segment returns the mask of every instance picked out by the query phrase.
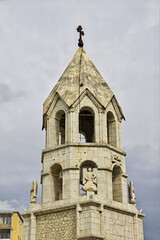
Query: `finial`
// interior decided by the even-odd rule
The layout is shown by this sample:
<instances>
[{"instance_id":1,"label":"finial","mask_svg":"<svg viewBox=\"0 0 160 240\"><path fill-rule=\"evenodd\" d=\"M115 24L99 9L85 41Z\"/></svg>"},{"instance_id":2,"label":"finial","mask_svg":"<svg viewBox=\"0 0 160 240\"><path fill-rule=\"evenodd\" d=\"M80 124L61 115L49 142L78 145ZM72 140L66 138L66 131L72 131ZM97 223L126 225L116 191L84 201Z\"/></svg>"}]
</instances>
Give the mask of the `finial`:
<instances>
[{"instance_id":1,"label":"finial","mask_svg":"<svg viewBox=\"0 0 160 240\"><path fill-rule=\"evenodd\" d=\"M84 36L84 31L82 31L82 28L80 24L77 29L77 33L78 31L79 33L78 46L80 47L84 47L83 46L82 36Z\"/></svg>"}]
</instances>

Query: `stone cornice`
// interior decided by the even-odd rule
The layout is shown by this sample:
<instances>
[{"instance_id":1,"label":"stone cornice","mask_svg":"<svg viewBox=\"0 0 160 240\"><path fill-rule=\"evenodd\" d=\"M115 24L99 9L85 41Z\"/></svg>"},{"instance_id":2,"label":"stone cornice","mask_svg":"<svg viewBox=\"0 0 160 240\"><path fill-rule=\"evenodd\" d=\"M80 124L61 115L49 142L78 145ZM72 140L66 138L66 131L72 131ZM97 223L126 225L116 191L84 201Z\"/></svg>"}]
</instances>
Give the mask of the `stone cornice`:
<instances>
[{"instance_id":1,"label":"stone cornice","mask_svg":"<svg viewBox=\"0 0 160 240\"><path fill-rule=\"evenodd\" d=\"M44 208L33 210L35 209L32 209L27 212L22 214L23 217L29 217L32 212L35 215L39 215L62 211L67 210L76 209L79 205L80 207L85 206L92 206L100 208L101 206L101 210L102 212L102 208L107 210L107 209L111 211L120 213L131 216L137 216L137 217L142 219L145 215L145 214L138 212L138 210L129 204L125 204L117 202L112 201L107 203L103 203L96 200L87 200L81 201L74 203L75 202L68 204L63 203L63 200L61 200L59 205L58 206L42 209ZM119 204L119 206L115 206L118 204Z\"/></svg>"},{"instance_id":2,"label":"stone cornice","mask_svg":"<svg viewBox=\"0 0 160 240\"><path fill-rule=\"evenodd\" d=\"M76 204L72 204L74 205L63 206L59 206L54 208L44 209L34 211L35 216L36 215L39 215L44 214L57 212L67 210L76 209Z\"/></svg>"},{"instance_id":3,"label":"stone cornice","mask_svg":"<svg viewBox=\"0 0 160 240\"><path fill-rule=\"evenodd\" d=\"M100 143L65 143L67 144L63 144L61 145L55 146L51 148L44 149L42 150L41 163L43 163L43 157L45 153L47 153L59 150L59 149L63 149L73 147L92 147L107 148L123 156L126 156L126 152L123 151L113 147L114 146L108 145L110 144Z\"/></svg>"},{"instance_id":4,"label":"stone cornice","mask_svg":"<svg viewBox=\"0 0 160 240\"><path fill-rule=\"evenodd\" d=\"M93 240L91 239L95 240L93 239L98 240L104 240L104 238L102 237L91 235L92 236L83 237L79 237L76 239L81 240Z\"/></svg>"},{"instance_id":5,"label":"stone cornice","mask_svg":"<svg viewBox=\"0 0 160 240\"><path fill-rule=\"evenodd\" d=\"M112 172L113 170L110 168L98 168L98 170L99 170L102 171L100 170Z\"/></svg>"},{"instance_id":6,"label":"stone cornice","mask_svg":"<svg viewBox=\"0 0 160 240\"><path fill-rule=\"evenodd\" d=\"M128 178L128 175L124 173L122 173L122 177L127 178Z\"/></svg>"}]
</instances>

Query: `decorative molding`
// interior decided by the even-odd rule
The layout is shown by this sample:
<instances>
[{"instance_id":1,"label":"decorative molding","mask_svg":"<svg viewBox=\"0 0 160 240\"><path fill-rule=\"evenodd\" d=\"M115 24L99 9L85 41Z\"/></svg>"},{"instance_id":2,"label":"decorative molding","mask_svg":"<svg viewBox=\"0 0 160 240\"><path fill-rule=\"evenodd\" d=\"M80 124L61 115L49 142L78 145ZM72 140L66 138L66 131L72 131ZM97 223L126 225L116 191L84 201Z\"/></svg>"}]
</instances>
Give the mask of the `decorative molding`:
<instances>
[{"instance_id":1,"label":"decorative molding","mask_svg":"<svg viewBox=\"0 0 160 240\"><path fill-rule=\"evenodd\" d=\"M46 173L42 172L41 171L41 176L44 176L49 175L49 172L44 172Z\"/></svg>"},{"instance_id":2,"label":"decorative molding","mask_svg":"<svg viewBox=\"0 0 160 240\"><path fill-rule=\"evenodd\" d=\"M45 153L47 153L61 149L66 148L73 147L77 147L78 145L79 149L81 147L96 147L107 148L113 151L122 155L122 156L126 156L126 152L123 151L115 148L112 146L108 144L102 143L80 143L76 142L78 143L68 143L60 145L55 146L51 148L43 149L42 152L41 163L43 163L43 157Z\"/></svg>"},{"instance_id":3,"label":"decorative molding","mask_svg":"<svg viewBox=\"0 0 160 240\"><path fill-rule=\"evenodd\" d=\"M103 240L106 238L97 236L93 235L90 235L92 236L88 236L78 237L77 240Z\"/></svg>"},{"instance_id":4,"label":"decorative molding","mask_svg":"<svg viewBox=\"0 0 160 240\"><path fill-rule=\"evenodd\" d=\"M98 170L99 170L102 171L100 170L112 172L113 170L111 168L107 168L103 167L105 168L98 168Z\"/></svg>"},{"instance_id":5,"label":"decorative molding","mask_svg":"<svg viewBox=\"0 0 160 240\"><path fill-rule=\"evenodd\" d=\"M104 109L103 105L98 101L94 95L90 92L88 88L86 88L76 100L70 107L76 108L81 101L82 101L85 96L89 96L88 97L92 102L98 109Z\"/></svg>"},{"instance_id":6,"label":"decorative molding","mask_svg":"<svg viewBox=\"0 0 160 240\"><path fill-rule=\"evenodd\" d=\"M122 173L122 177L127 178L128 178L128 175L126 173Z\"/></svg>"},{"instance_id":7,"label":"decorative molding","mask_svg":"<svg viewBox=\"0 0 160 240\"><path fill-rule=\"evenodd\" d=\"M51 213L65 211L63 210L68 210L75 209L76 211L76 204L72 205L63 207L61 206L48 209L43 209L34 211L34 214L37 216L38 215Z\"/></svg>"},{"instance_id":8,"label":"decorative molding","mask_svg":"<svg viewBox=\"0 0 160 240\"><path fill-rule=\"evenodd\" d=\"M80 169L76 167L72 167L70 168L64 168L63 171L72 170L78 170Z\"/></svg>"},{"instance_id":9,"label":"decorative molding","mask_svg":"<svg viewBox=\"0 0 160 240\"><path fill-rule=\"evenodd\" d=\"M135 216L136 214L137 213L133 212L123 209L121 209L114 207L106 205L104 205L104 209L106 209L116 212L131 216Z\"/></svg>"}]
</instances>

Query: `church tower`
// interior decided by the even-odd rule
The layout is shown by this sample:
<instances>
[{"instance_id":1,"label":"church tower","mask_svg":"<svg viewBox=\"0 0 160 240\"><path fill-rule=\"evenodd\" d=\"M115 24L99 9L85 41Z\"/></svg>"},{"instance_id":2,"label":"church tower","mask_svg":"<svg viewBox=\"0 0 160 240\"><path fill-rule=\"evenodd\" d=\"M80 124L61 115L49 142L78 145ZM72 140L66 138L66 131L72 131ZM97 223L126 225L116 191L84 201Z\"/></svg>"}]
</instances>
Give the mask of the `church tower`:
<instances>
[{"instance_id":1,"label":"church tower","mask_svg":"<svg viewBox=\"0 0 160 240\"><path fill-rule=\"evenodd\" d=\"M23 240L113 240L143 240L143 227L142 218L145 216L136 209L135 194L132 181L127 188L127 179L125 159L126 153L122 150L121 129L121 121L125 119L121 108L115 96L83 49L82 35L84 35L80 26L76 29L80 32L79 48L72 60L51 92L43 104L43 128L46 132L46 145L43 151L41 160L42 164L41 178L42 190L42 203L36 204L37 184L34 180L31 190L31 201L29 210L23 214L24 220L24 235Z\"/></svg>"}]
</instances>

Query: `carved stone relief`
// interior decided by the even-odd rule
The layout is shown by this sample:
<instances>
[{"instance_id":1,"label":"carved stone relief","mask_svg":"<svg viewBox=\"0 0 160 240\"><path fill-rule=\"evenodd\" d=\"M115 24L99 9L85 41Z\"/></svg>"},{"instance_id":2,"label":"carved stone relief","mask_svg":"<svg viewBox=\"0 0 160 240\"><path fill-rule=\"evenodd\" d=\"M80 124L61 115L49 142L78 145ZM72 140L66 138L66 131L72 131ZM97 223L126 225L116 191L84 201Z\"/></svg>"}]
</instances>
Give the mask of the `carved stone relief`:
<instances>
[{"instance_id":1,"label":"carved stone relief","mask_svg":"<svg viewBox=\"0 0 160 240\"><path fill-rule=\"evenodd\" d=\"M97 190L97 177L95 173L96 169L88 168L89 169L85 168L83 170L83 185L82 190L86 192L96 192Z\"/></svg>"},{"instance_id":2,"label":"carved stone relief","mask_svg":"<svg viewBox=\"0 0 160 240\"><path fill-rule=\"evenodd\" d=\"M128 184L129 196L129 200L130 204L135 204L136 203L135 200L136 200L135 191L133 186L133 182L131 182Z\"/></svg>"},{"instance_id":3,"label":"carved stone relief","mask_svg":"<svg viewBox=\"0 0 160 240\"><path fill-rule=\"evenodd\" d=\"M33 181L32 184L32 186L30 190L30 203L36 203L37 195L37 188L38 186L37 181Z\"/></svg>"}]
</instances>

